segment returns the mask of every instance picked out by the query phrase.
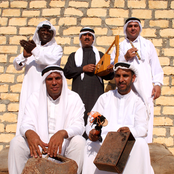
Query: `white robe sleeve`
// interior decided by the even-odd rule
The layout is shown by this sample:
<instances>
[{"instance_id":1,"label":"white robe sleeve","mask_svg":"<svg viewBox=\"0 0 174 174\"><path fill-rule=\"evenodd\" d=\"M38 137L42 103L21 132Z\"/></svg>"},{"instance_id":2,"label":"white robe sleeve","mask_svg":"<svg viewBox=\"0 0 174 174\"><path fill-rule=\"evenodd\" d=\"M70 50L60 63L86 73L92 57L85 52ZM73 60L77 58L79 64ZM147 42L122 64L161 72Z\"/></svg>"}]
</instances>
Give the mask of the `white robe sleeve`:
<instances>
[{"instance_id":1,"label":"white robe sleeve","mask_svg":"<svg viewBox=\"0 0 174 174\"><path fill-rule=\"evenodd\" d=\"M47 65L51 65L56 64L60 65L61 58L63 54L63 52L62 47L56 44L55 45L47 46L46 47L42 46L38 46L38 45L32 50L32 54L34 57L37 64Z\"/></svg>"}]
</instances>

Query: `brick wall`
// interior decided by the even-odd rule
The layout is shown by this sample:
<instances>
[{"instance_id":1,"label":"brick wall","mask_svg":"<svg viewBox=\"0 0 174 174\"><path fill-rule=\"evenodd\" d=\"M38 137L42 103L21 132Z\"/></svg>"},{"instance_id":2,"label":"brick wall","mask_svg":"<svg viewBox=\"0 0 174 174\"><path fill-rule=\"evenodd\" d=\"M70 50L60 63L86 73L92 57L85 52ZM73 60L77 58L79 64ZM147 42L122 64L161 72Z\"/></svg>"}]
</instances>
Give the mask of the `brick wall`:
<instances>
[{"instance_id":1,"label":"brick wall","mask_svg":"<svg viewBox=\"0 0 174 174\"><path fill-rule=\"evenodd\" d=\"M96 35L96 46L100 51L105 52L113 41L115 35L120 35L120 41L124 40L123 27L125 19L132 16L138 17L141 19L143 28L142 36L151 40L154 44L158 53L159 59L164 71L164 85L162 88L162 96L155 102L154 135L153 141L166 144L174 155L174 122L174 96L173 98L174 90L174 64L173 60L174 46L174 1L170 0L86 0L43 0L39 1L35 0L2 0L0 3L0 65L0 150L9 145L10 140L15 136L18 109L19 107L19 98L22 82L24 75L24 71L16 71L12 65L13 60L22 50L19 44L19 40L24 39L28 39L32 37L38 23L44 20L49 20L56 27L57 31L56 39L57 43L61 45L64 51L61 65L64 66L70 53L77 50L79 47L78 35L81 28L87 26L94 28ZM68 80L69 88L71 84L71 80Z\"/></svg>"}]
</instances>

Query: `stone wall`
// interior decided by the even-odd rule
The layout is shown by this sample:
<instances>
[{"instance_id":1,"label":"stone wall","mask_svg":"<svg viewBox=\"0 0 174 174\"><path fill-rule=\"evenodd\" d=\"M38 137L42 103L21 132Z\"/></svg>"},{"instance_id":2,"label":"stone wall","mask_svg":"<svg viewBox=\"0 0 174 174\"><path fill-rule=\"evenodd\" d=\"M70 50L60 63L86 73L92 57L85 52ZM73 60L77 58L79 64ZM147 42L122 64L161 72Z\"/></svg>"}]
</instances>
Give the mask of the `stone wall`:
<instances>
[{"instance_id":1,"label":"stone wall","mask_svg":"<svg viewBox=\"0 0 174 174\"><path fill-rule=\"evenodd\" d=\"M81 28L87 26L94 28L96 35L96 46L100 51L105 52L113 41L115 35L119 35L121 42L124 38L123 29L124 21L129 17L133 16L141 19L143 28L142 36L151 40L155 46L159 57L159 59L164 71L164 85L162 88L162 94L160 98L156 100L155 105L154 132L153 141L166 144L174 155L174 129L173 125L174 117L174 80L173 76L174 72L174 64L173 60L174 46L174 1L170 0L86 0L43 0L39 1L35 0L1 0L0 3L0 65L0 150L9 145L10 140L15 136L18 109L19 107L19 99L22 81L24 76L24 71L16 71L13 66L13 60L22 50L18 40L25 39L31 39L38 23L44 20L49 20L56 27L57 31L56 39L57 43L61 45L64 51L61 66L64 67L69 54L79 48L79 44L78 35ZM72 81L68 80L69 88Z\"/></svg>"}]
</instances>

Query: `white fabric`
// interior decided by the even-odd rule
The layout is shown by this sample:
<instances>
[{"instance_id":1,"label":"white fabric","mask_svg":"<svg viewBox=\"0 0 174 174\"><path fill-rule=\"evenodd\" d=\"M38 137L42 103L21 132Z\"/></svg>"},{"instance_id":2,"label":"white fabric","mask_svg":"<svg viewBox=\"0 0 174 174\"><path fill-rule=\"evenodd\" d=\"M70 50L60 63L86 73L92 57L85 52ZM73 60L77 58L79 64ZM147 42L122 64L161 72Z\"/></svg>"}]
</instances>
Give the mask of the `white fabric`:
<instances>
[{"instance_id":1,"label":"white fabric","mask_svg":"<svg viewBox=\"0 0 174 174\"><path fill-rule=\"evenodd\" d=\"M63 129L67 131L68 135L69 139L70 138L76 135L82 135L84 131L84 122L83 118L85 109L84 110L84 105L78 94L74 92L69 90L67 86L67 83L62 71L56 70L52 70L46 73L45 73L42 79L42 83L40 89L31 95L28 101L27 102L24 115L20 129L21 136L25 136L25 132L30 129L31 130L35 131L40 137L43 142L48 143L49 139L48 128L48 118L47 99L47 95L46 88L45 79L50 73L55 72L59 72L62 76L63 84L59 102L58 107L59 112L56 116L56 123L55 132L56 132Z\"/></svg>"},{"instance_id":2,"label":"white fabric","mask_svg":"<svg viewBox=\"0 0 174 174\"><path fill-rule=\"evenodd\" d=\"M132 91L125 95L120 95L117 90L113 90L103 94L100 96L93 108L92 111L98 111L101 115L105 116L108 121L108 125L102 128L101 136L102 136L103 142L108 132L113 131L117 131L121 127L127 126L130 130L133 135L136 139L136 142L132 150L125 168L123 174L153 174L153 170L150 164L150 159L148 146L143 137L145 137L147 133L147 123L148 123L146 111L144 104L140 98ZM87 140L84 157L84 164L82 174L108 174L112 172L104 172L97 169L93 162L94 159L99 149L102 144L98 141L94 142ZM88 119L88 123L86 127L86 131L88 135L92 128Z\"/></svg>"},{"instance_id":3,"label":"white fabric","mask_svg":"<svg viewBox=\"0 0 174 174\"><path fill-rule=\"evenodd\" d=\"M84 110L84 105L79 95L74 92L69 90L67 84L66 79L62 71L58 70L50 70L44 74L42 78L42 82L39 90L33 93L29 98L26 105L24 115L20 127L20 131L21 135L15 137L10 144L9 159L9 168L10 174L12 173L16 174L21 172L16 172L22 170L24 166L26 161L29 157L28 147L26 142L19 137L25 137L26 130L32 130L36 132L44 143L48 143L50 139L49 132L49 128L48 113L50 113L50 109L48 110L48 106L50 106L50 103L48 105L48 99L45 80L48 75L53 72L57 72L61 74L62 78L62 90L56 108L57 113L53 113L55 120L55 129L53 133L55 133L60 130L65 130L68 134L68 138L64 140L62 147L62 155L66 154L66 149L68 145L71 141L71 139L78 135L82 135L84 132L84 119L83 119L85 108ZM84 138L80 137L78 141L71 143L72 148L69 149L71 154L72 159L76 160L79 166L78 173L79 174L82 167L82 163L84 147L85 142ZM19 146L19 150L15 147L18 146L18 140L20 144L25 144ZM53 105L54 101L49 101L53 103L51 105ZM78 143L82 147L78 147ZM80 154L75 154L77 152ZM17 151L18 153L13 152Z\"/></svg>"},{"instance_id":4,"label":"white fabric","mask_svg":"<svg viewBox=\"0 0 174 174\"><path fill-rule=\"evenodd\" d=\"M29 58L24 58L23 53L22 53L17 57L14 59L13 64L16 70L20 71L21 70L25 67L25 73L24 77L20 96L20 100L18 117L18 121L17 126L16 135L19 135L19 129L24 113L24 109L28 98L31 94L31 93L35 91L39 88L41 81L41 72L47 65L51 65L55 64L60 65L61 59L63 52L61 46L57 45L53 38L51 41L41 47L40 42L32 51L32 56L28 57ZM35 34L37 34L37 32L38 28L37 27ZM22 66L19 65L19 63L22 63Z\"/></svg>"},{"instance_id":5,"label":"white fabric","mask_svg":"<svg viewBox=\"0 0 174 174\"><path fill-rule=\"evenodd\" d=\"M143 99L143 100L148 102L148 106L150 107L150 111L151 111L149 124L147 142L150 143L152 142L153 130L153 98L151 97L153 86L153 84L157 84L158 83L163 84L163 71L160 65L160 64L154 45L148 40L140 36L133 42L135 48L139 49L138 50L138 54L140 55L141 59L140 61L136 56L131 60L127 62L130 63L134 65L134 66L138 71L138 75L139 75L134 85L137 91ZM118 61L121 62L126 62L124 56L128 50L132 48L130 42L126 39L120 43L120 51ZM114 47L113 53L112 51L111 57L112 61L114 60L116 51Z\"/></svg>"},{"instance_id":6,"label":"white fabric","mask_svg":"<svg viewBox=\"0 0 174 174\"><path fill-rule=\"evenodd\" d=\"M27 143L25 139L19 135L19 136L14 137L10 143L10 146L8 156L8 166L9 174L21 174L26 162L30 157L30 151ZM81 136L77 135L72 138L68 140L66 144L63 144L64 153L63 151L62 154L62 155L68 158L75 160L78 165L78 169L77 174L80 174L82 169L83 164L84 148L86 142L84 138Z\"/></svg>"}]
</instances>

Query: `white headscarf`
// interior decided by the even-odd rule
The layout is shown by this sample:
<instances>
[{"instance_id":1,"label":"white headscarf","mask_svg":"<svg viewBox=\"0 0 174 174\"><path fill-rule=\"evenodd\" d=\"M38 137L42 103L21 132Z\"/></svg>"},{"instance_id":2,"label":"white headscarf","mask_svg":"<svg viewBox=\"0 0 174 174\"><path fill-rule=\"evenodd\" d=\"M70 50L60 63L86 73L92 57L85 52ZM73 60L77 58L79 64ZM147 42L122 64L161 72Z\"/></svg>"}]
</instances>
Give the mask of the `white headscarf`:
<instances>
[{"instance_id":1,"label":"white headscarf","mask_svg":"<svg viewBox=\"0 0 174 174\"><path fill-rule=\"evenodd\" d=\"M80 67L82 65L83 57L83 51L81 41L80 39L83 34L89 33L93 35L94 39L92 46L93 50L95 54L96 61L96 65L98 63L100 59L100 55L99 52L95 46L93 46L95 41L95 36L94 32L91 31L95 31L89 27L84 27L81 31L79 35L80 48L76 51L75 56L75 62L77 67ZM84 77L84 73L81 74L81 79L85 78Z\"/></svg>"},{"instance_id":2,"label":"white headscarf","mask_svg":"<svg viewBox=\"0 0 174 174\"><path fill-rule=\"evenodd\" d=\"M133 87L133 91L137 93L141 98L143 100L146 107L146 111L149 118L151 113L150 106L143 90L141 90L145 88L142 88L141 84L142 86L142 84L138 82L137 85L138 87L136 88L134 84ZM132 64L125 62L119 62L115 64L113 68L114 72L116 72L119 68L122 69L127 69L132 70L135 74L136 78L134 82L138 79L138 71Z\"/></svg>"},{"instance_id":3,"label":"white headscarf","mask_svg":"<svg viewBox=\"0 0 174 174\"><path fill-rule=\"evenodd\" d=\"M127 25L131 22L137 22L139 25L140 29L139 36L142 31L142 26L139 19L134 17L132 17L127 19L123 29L124 29L124 33L126 38L127 38L127 32L126 34Z\"/></svg>"},{"instance_id":4,"label":"white headscarf","mask_svg":"<svg viewBox=\"0 0 174 174\"><path fill-rule=\"evenodd\" d=\"M44 22L40 22L36 28L33 38L33 42L34 41L36 45L41 45L41 42L38 35L38 30L42 27L44 26L42 25L46 25L50 26L50 30L54 31L53 32L53 36L51 40L52 41L50 41L45 45L49 44L47 45L57 44L55 38L54 38L56 35L56 30L54 26L48 21L42 21Z\"/></svg>"},{"instance_id":5,"label":"white headscarf","mask_svg":"<svg viewBox=\"0 0 174 174\"><path fill-rule=\"evenodd\" d=\"M61 74L62 78L62 89L59 102L59 119L57 119L55 124L55 128L64 129L66 128L66 115L67 117L66 110L68 102L68 94L69 88L68 90L67 82L62 69L57 65L48 65L42 72L42 82L40 87L39 96L39 102L38 115L42 117L41 119L40 117L39 120L40 124L38 124L39 130L44 130L43 129L43 125L46 125L47 119L42 119L42 118L47 118L47 92L45 80L47 76L54 72L57 72ZM46 137L45 132L46 131L41 131L40 134L40 135L46 142L48 139L48 137ZM48 129L46 126L44 129ZM42 121L42 125L41 123ZM57 131L56 129L55 131Z\"/></svg>"}]
</instances>

